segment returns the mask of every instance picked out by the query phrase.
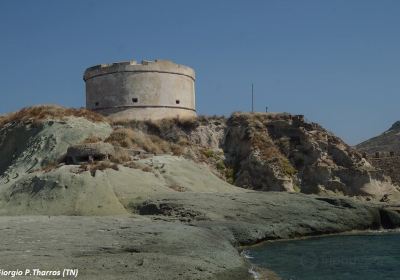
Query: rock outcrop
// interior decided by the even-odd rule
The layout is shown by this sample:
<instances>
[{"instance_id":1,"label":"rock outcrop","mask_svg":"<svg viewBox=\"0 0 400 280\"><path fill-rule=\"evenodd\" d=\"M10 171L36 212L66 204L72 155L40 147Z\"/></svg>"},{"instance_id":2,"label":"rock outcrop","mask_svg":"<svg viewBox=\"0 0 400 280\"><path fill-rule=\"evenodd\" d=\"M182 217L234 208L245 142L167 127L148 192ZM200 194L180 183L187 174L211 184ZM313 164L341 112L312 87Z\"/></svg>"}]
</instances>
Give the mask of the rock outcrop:
<instances>
[{"instance_id":1,"label":"rock outcrop","mask_svg":"<svg viewBox=\"0 0 400 280\"><path fill-rule=\"evenodd\" d=\"M159 193L130 205L130 215L106 216L42 216L0 217L0 236L1 240L0 249L5 252L1 262L4 269L20 269L21 265L27 267L38 267L43 270L52 270L56 268L73 266L79 268L79 278L91 280L98 279L126 279L161 280L168 279L179 280L183 279L212 280L250 280L249 265L238 252L238 246L253 244L262 241L356 230L391 228L400 226L400 215L390 210L369 204L357 202L347 198L331 198L283 192L264 192L249 191L242 193L225 193L183 192ZM271 277L263 278L258 279L277 279Z\"/></svg>"},{"instance_id":2,"label":"rock outcrop","mask_svg":"<svg viewBox=\"0 0 400 280\"><path fill-rule=\"evenodd\" d=\"M391 178L392 182L398 186L400 186L400 155L386 156L382 156L382 154L381 153L379 157L370 156L367 158L370 163L376 168L381 170L383 173Z\"/></svg>"},{"instance_id":3,"label":"rock outcrop","mask_svg":"<svg viewBox=\"0 0 400 280\"><path fill-rule=\"evenodd\" d=\"M94 122L82 117L67 117L62 120L57 118L51 119L47 119L40 121L28 120L21 122L17 121L7 123L0 128L0 184L5 184L21 177L32 171L44 168L50 165L56 165L66 153L69 147L81 143L87 138L93 135L100 138L105 138L111 133L112 129L108 123L102 122Z\"/></svg>"},{"instance_id":4,"label":"rock outcrop","mask_svg":"<svg viewBox=\"0 0 400 280\"><path fill-rule=\"evenodd\" d=\"M159 137L168 142L180 144L182 155L195 161L206 163L214 172L227 181L243 188L267 191L294 191L306 193L344 194L345 195L370 197L380 199L385 194L398 192L387 177L382 172L371 165L361 154L338 138L317 124L305 121L303 115L295 116L288 114L258 113L234 113L230 118L216 117L206 118L202 117L189 121L174 120L159 122L138 122L128 124L132 130Z\"/></svg>"},{"instance_id":5,"label":"rock outcrop","mask_svg":"<svg viewBox=\"0 0 400 280\"><path fill-rule=\"evenodd\" d=\"M153 174L154 178L144 175L136 184L148 185L147 179L154 186L161 186L171 191L183 192L197 190L220 191L231 183L241 188L265 191L283 191L319 194L330 194L369 197L379 200L385 195L393 199L397 197L398 191L382 173L371 165L355 150L317 124L305 121L303 116L295 116L287 114L257 113L235 113L228 119L221 117L202 117L191 120L167 120L160 122L140 122L136 121L108 123L103 119L96 120L85 117L81 114L59 117L53 107L50 116L39 119L31 118L15 119L3 123L0 129L0 179L2 184L14 189L9 194L21 189L45 189L68 177L77 177L68 181L70 187L72 182L89 185L105 174L109 179L104 178L104 182L114 182L113 176L119 176L121 182L129 182L122 177L130 178L133 173ZM46 108L42 109L40 115L46 116ZM45 184L39 178L46 175ZM60 172L64 174L62 179L57 179ZM62 165L66 163L72 164L69 168ZM169 167L178 166L175 172ZM164 162L160 165L156 164L160 159ZM166 173L164 169L170 169L172 173ZM208 188L200 182L207 182ZM69 207L67 213L72 211Z\"/></svg>"},{"instance_id":6,"label":"rock outcrop","mask_svg":"<svg viewBox=\"0 0 400 280\"><path fill-rule=\"evenodd\" d=\"M355 147L359 152L363 154L366 159L376 168L382 171L386 175L390 177L394 183L400 186L400 121L397 121L392 125L390 129L378 136L374 137L359 144Z\"/></svg>"},{"instance_id":7,"label":"rock outcrop","mask_svg":"<svg viewBox=\"0 0 400 280\"><path fill-rule=\"evenodd\" d=\"M388 130L377 136L367 140L355 146L355 148L361 152L365 153L370 156L374 156L375 153L381 153L385 154L390 155L391 152L397 155L400 155L400 121L396 121Z\"/></svg>"},{"instance_id":8,"label":"rock outcrop","mask_svg":"<svg viewBox=\"0 0 400 280\"><path fill-rule=\"evenodd\" d=\"M84 162L91 162L95 161L110 160L114 155L115 157L115 152L114 148L111 144L102 142L98 142L96 143L86 143L73 145L68 147L65 161L70 164L78 164Z\"/></svg>"},{"instance_id":9,"label":"rock outcrop","mask_svg":"<svg viewBox=\"0 0 400 280\"><path fill-rule=\"evenodd\" d=\"M294 116L287 114L241 114L232 114L227 123L227 130L222 148L225 152L227 164L232 165L235 171L235 185L261 190L298 191L306 193L339 193L352 196L356 195L367 196L371 195L382 196L382 193L395 189L385 177L365 160L362 155L316 123L307 123L302 116Z\"/></svg>"}]
</instances>

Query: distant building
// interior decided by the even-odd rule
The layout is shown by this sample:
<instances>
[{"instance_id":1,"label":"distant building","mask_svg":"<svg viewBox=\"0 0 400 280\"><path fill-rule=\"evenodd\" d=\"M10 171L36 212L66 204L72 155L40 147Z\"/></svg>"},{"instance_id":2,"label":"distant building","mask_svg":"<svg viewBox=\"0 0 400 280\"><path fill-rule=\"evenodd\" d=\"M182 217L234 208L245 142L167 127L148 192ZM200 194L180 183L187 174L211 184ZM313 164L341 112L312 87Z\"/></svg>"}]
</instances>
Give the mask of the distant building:
<instances>
[{"instance_id":1,"label":"distant building","mask_svg":"<svg viewBox=\"0 0 400 280\"><path fill-rule=\"evenodd\" d=\"M153 61L143 61L139 64L134 61L98 65L87 69L84 74L83 78L86 83L86 108L110 117L115 120L126 119L136 119L140 120L151 119L153 120L167 118L190 118L196 116L195 101L195 73L192 68L164 60L157 60Z\"/></svg>"}]
</instances>

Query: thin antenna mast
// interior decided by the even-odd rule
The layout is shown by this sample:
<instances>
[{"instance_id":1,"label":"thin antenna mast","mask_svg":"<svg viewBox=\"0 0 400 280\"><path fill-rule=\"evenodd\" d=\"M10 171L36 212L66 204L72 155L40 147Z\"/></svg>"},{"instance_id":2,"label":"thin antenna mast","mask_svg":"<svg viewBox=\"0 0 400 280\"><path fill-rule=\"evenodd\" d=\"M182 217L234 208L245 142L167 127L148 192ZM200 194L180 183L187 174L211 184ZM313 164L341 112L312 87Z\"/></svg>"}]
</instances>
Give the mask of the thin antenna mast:
<instances>
[{"instance_id":1,"label":"thin antenna mast","mask_svg":"<svg viewBox=\"0 0 400 280\"><path fill-rule=\"evenodd\" d=\"M254 86L252 82L252 113L254 113Z\"/></svg>"}]
</instances>

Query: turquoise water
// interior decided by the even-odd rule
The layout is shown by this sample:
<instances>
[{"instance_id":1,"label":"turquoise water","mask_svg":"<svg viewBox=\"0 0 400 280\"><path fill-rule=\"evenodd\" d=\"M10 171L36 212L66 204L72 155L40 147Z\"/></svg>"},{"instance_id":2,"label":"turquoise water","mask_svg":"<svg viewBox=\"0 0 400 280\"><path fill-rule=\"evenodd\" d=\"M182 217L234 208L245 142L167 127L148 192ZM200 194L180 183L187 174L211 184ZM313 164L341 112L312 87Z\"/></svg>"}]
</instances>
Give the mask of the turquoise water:
<instances>
[{"instance_id":1,"label":"turquoise water","mask_svg":"<svg viewBox=\"0 0 400 280\"><path fill-rule=\"evenodd\" d=\"M400 233L386 233L384 234L352 235L329 236L325 237L290 241L268 242L260 246L255 247L247 252L251 262L259 266L267 268L278 274L282 279L301 280L373 280L400 279Z\"/></svg>"}]
</instances>

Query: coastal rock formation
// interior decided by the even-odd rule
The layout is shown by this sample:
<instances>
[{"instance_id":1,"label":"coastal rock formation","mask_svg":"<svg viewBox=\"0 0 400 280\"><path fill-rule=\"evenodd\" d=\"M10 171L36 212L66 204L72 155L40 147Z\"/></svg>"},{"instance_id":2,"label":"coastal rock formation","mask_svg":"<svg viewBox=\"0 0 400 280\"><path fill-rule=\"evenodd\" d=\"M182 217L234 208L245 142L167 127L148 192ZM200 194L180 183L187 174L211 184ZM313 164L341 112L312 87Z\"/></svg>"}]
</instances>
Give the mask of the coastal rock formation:
<instances>
[{"instance_id":1,"label":"coastal rock formation","mask_svg":"<svg viewBox=\"0 0 400 280\"><path fill-rule=\"evenodd\" d=\"M337 233L346 231L384 228L388 229L398 227L400 223L400 217L398 213L392 210L342 197L338 198L280 192L264 192L248 191L244 193L218 193L211 196L206 193L199 193L189 192L176 195L172 194L159 195L132 206L138 214L172 218L181 222L208 228L216 232L221 231L231 234L230 238L236 243L241 245L250 244L264 240L284 239L319 234Z\"/></svg>"},{"instance_id":2,"label":"coastal rock formation","mask_svg":"<svg viewBox=\"0 0 400 280\"><path fill-rule=\"evenodd\" d=\"M51 106L53 107L35 107L18 112L4 118L3 123L0 123L0 184L4 184L22 177L28 173L48 166L55 165L60 161L67 151L68 147L81 143L87 138L94 135L100 139L104 139L111 133L112 129L110 125L100 119L96 120L90 117L90 112L83 111L78 113L67 109Z\"/></svg>"},{"instance_id":3,"label":"coastal rock formation","mask_svg":"<svg viewBox=\"0 0 400 280\"><path fill-rule=\"evenodd\" d=\"M250 266L239 252L239 246L254 244L261 241L355 230L391 228L400 226L400 217L398 213L376 206L353 201L347 198L330 198L282 192L261 192L249 191L244 193L221 193L187 192L158 194L131 205L128 210L135 214L112 216L42 216L0 217L0 237L3 241L0 248L4 255L2 262L2 269L16 269L22 266L30 267L34 265L44 270L72 266L79 269L79 279L128 279L133 276L138 279L148 280L181 279L252 280L248 271Z\"/></svg>"},{"instance_id":4,"label":"coastal rock formation","mask_svg":"<svg viewBox=\"0 0 400 280\"><path fill-rule=\"evenodd\" d=\"M156 156L169 155L190 162L187 166L194 164L199 165L229 183L242 188L266 191L283 191L322 194L334 194L375 198L379 200L385 195L390 195L390 199L395 199L399 193L381 171L375 168L358 152L317 124L305 121L303 116L295 116L287 114L259 113L236 113L227 119L223 117L201 117L190 120L169 119L161 122L141 121L128 121L108 122L100 117L95 120L81 116L77 117L72 114L61 118L55 113L66 109L42 107L41 116L50 115L40 120L34 118L4 122L0 130L0 180L5 184L9 184L35 171L59 169L63 163L75 164L82 163L80 171L87 171L94 177L97 170L113 169L118 172L118 165L135 169L144 169L157 175L158 167L143 163L147 159L148 163ZM181 190L190 189L189 181L183 182L173 188Z\"/></svg>"},{"instance_id":5,"label":"coastal rock formation","mask_svg":"<svg viewBox=\"0 0 400 280\"><path fill-rule=\"evenodd\" d=\"M381 152L379 157L370 156L367 158L370 163L376 168L382 170L383 173L391 178L392 182L397 185L400 186L400 155L394 155L392 156L388 155L386 156L383 154Z\"/></svg>"},{"instance_id":6,"label":"coastal rock formation","mask_svg":"<svg viewBox=\"0 0 400 280\"><path fill-rule=\"evenodd\" d=\"M393 123L390 129L386 131L380 135L372 138L357 145L355 148L362 153L373 166L381 171L392 179L392 182L400 186L400 121Z\"/></svg>"},{"instance_id":7,"label":"coastal rock formation","mask_svg":"<svg viewBox=\"0 0 400 280\"><path fill-rule=\"evenodd\" d=\"M67 267L72 267L79 270L78 279L92 280L105 279L178 280L184 279L203 280L207 279L226 280L253 280L248 272L249 266L229 240L222 234L216 234L205 228L192 226L174 222L152 220L146 217L134 216L95 217L71 216L27 216L17 217L0 217L0 236L3 241L0 246L3 253L2 264L2 270L16 270L22 267L32 267L52 271ZM29 276L28 279L52 279L48 278ZM15 277L22 280L27 277ZM13 234L16 229L19 234Z\"/></svg>"},{"instance_id":8,"label":"coastal rock formation","mask_svg":"<svg viewBox=\"0 0 400 280\"><path fill-rule=\"evenodd\" d=\"M227 130L222 148L225 152L227 164L233 166L235 173L235 185L260 190L284 190L289 191L298 190L305 193L338 193L352 196L356 195L367 196L381 196L387 191L397 191L384 176L364 159L361 154L346 144L342 140L315 123L306 122L302 116L294 116L287 114L246 114L240 113L231 115L227 122Z\"/></svg>"},{"instance_id":9,"label":"coastal rock formation","mask_svg":"<svg viewBox=\"0 0 400 280\"><path fill-rule=\"evenodd\" d=\"M316 124L305 122L302 117L285 114L235 114L228 119L221 117L201 117L191 120L176 119L157 122L126 121L112 122L91 112L53 107L34 107L0 118L0 238L4 241L0 247L4 253L2 268L9 269L42 265L41 269L72 266L79 268L82 279L125 279L134 275L139 279L250 279L249 264L240 254L240 246L254 244L262 241L368 229L392 229L400 226L398 207L391 196L380 203L381 195L394 188L390 183L387 190L381 191L386 180L354 150ZM359 197L367 195L378 200L366 202ZM320 196L299 193L327 193L336 196ZM355 195L350 199L339 194ZM68 161L68 157L85 157Z\"/></svg>"}]
</instances>

